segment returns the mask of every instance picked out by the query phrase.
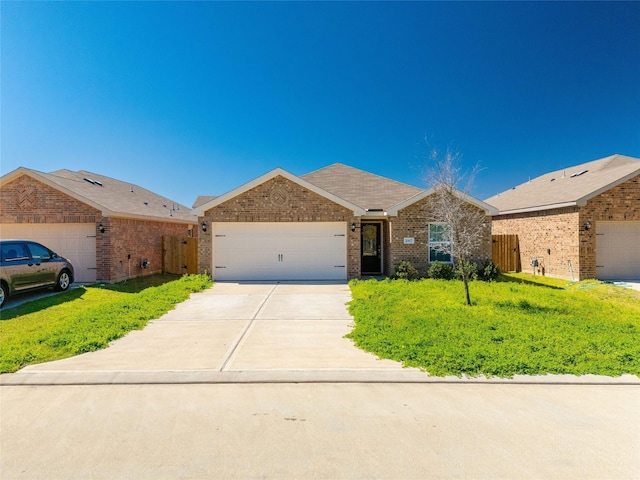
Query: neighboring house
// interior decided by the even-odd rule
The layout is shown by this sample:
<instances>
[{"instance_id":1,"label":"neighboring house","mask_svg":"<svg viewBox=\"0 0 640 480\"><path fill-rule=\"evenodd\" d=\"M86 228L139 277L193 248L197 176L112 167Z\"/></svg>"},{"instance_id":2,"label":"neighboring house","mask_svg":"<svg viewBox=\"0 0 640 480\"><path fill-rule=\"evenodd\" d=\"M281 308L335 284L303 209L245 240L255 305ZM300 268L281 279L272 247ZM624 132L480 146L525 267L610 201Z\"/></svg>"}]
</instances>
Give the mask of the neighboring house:
<instances>
[{"instance_id":1,"label":"neighboring house","mask_svg":"<svg viewBox=\"0 0 640 480\"><path fill-rule=\"evenodd\" d=\"M85 171L74 172L67 170L45 173L21 167L0 178L0 238L21 238L39 241L71 261L75 270L75 280L81 282L107 281L113 282L150 273L162 272L162 235L187 236L197 234L196 221L189 208L133 184Z\"/></svg>"},{"instance_id":2,"label":"neighboring house","mask_svg":"<svg viewBox=\"0 0 640 480\"><path fill-rule=\"evenodd\" d=\"M499 210L499 214L493 217L492 229L494 235L507 234L517 235L521 263L523 271L533 271L532 259L536 257L538 264L537 272L543 269L546 275L579 280L593 278L607 280L640 279L640 159L619 155L608 157L545 174L485 200Z\"/></svg>"},{"instance_id":3,"label":"neighboring house","mask_svg":"<svg viewBox=\"0 0 640 480\"><path fill-rule=\"evenodd\" d=\"M434 190L424 190L340 164L335 164L305 175L296 176L279 168L223 195L198 204L192 212L199 217L199 271L209 273L217 280L299 280L348 279L371 275L392 275L400 261L408 260L424 274L431 260L451 261L450 256L443 255L436 245L442 243L442 228L433 222L433 216L429 209L429 197ZM479 262L491 257L490 229L486 228L486 240L476 254ZM476 199L464 196L471 208L478 208L488 215L496 213L492 207Z\"/></svg>"}]
</instances>

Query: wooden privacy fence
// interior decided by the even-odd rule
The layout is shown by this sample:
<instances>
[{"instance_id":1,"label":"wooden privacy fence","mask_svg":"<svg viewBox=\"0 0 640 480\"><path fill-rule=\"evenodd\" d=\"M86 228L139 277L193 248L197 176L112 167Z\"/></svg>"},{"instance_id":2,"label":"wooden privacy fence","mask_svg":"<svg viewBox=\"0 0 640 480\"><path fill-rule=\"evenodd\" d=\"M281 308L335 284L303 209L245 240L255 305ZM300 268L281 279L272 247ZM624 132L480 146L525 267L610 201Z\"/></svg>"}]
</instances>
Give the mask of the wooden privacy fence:
<instances>
[{"instance_id":1,"label":"wooden privacy fence","mask_svg":"<svg viewBox=\"0 0 640 480\"><path fill-rule=\"evenodd\" d=\"M197 239L192 237L170 236L163 236L163 272L175 274L197 274Z\"/></svg>"},{"instance_id":2,"label":"wooden privacy fence","mask_svg":"<svg viewBox=\"0 0 640 480\"><path fill-rule=\"evenodd\" d=\"M502 272L520 272L521 270L520 256L518 236L514 234L505 234L501 235L492 235L492 262L497 265Z\"/></svg>"}]
</instances>

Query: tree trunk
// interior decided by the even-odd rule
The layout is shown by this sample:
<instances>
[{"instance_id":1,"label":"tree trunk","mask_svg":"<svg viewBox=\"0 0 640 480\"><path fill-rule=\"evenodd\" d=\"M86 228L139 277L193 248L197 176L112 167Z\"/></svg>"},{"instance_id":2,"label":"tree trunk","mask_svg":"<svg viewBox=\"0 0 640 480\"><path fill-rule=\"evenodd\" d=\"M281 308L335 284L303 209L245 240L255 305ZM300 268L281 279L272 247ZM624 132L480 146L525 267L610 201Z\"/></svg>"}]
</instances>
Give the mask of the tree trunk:
<instances>
[{"instance_id":1,"label":"tree trunk","mask_svg":"<svg viewBox=\"0 0 640 480\"><path fill-rule=\"evenodd\" d=\"M471 306L470 296L469 289L468 281L468 277L466 276L467 275L463 276L463 281L465 290L466 300L466 304L467 306Z\"/></svg>"}]
</instances>

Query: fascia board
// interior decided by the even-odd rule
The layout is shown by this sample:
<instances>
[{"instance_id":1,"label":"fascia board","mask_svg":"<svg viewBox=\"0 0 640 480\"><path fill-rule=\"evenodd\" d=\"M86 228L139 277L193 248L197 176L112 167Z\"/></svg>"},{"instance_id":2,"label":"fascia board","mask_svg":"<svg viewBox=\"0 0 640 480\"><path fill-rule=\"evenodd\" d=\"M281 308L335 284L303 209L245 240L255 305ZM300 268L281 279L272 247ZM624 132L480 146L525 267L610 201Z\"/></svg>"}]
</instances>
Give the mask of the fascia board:
<instances>
[{"instance_id":1,"label":"fascia board","mask_svg":"<svg viewBox=\"0 0 640 480\"><path fill-rule=\"evenodd\" d=\"M192 219L181 219L169 216L165 217L151 216L144 215L132 214L121 212L109 212L109 214L103 214L103 217L108 218L116 218L131 219L149 221L168 223L172 223L192 225L196 225L198 222L198 218L194 215Z\"/></svg>"},{"instance_id":2,"label":"fascia board","mask_svg":"<svg viewBox=\"0 0 640 480\"><path fill-rule=\"evenodd\" d=\"M280 168L277 168L269 172L200 206L192 210L192 214L199 217L204 215L204 212L250 190L268 181L277 176L281 176L329 200L353 211L354 216L360 216L365 214L365 210L362 208L326 191L317 186L302 179Z\"/></svg>"},{"instance_id":3,"label":"fascia board","mask_svg":"<svg viewBox=\"0 0 640 480\"><path fill-rule=\"evenodd\" d=\"M69 196L98 210L106 217L108 216L112 216L114 212L90 199L76 193L57 183L50 180L40 172L23 167L19 167L19 168L3 176L0 185L1 186L20 177L21 175L29 176L44 184Z\"/></svg>"},{"instance_id":4,"label":"fascia board","mask_svg":"<svg viewBox=\"0 0 640 480\"><path fill-rule=\"evenodd\" d=\"M498 213L498 209L489 204L469 195L462 192L456 190L456 195L466 201L485 211L486 215L492 216Z\"/></svg>"},{"instance_id":5,"label":"fascia board","mask_svg":"<svg viewBox=\"0 0 640 480\"><path fill-rule=\"evenodd\" d=\"M388 210L388 214L392 216L397 216L399 211L414 203L415 203L435 193L435 188L431 187L392 207ZM464 193L458 190L454 190L454 194L459 198L485 211L486 214L492 216L498 214L498 210L493 206Z\"/></svg>"},{"instance_id":6,"label":"fascia board","mask_svg":"<svg viewBox=\"0 0 640 480\"><path fill-rule=\"evenodd\" d=\"M434 193L436 189L432 188L428 189L418 193L411 197L393 206L386 211L389 216L397 216L400 210L404 209L408 206L421 200Z\"/></svg>"},{"instance_id":7,"label":"fascia board","mask_svg":"<svg viewBox=\"0 0 640 480\"><path fill-rule=\"evenodd\" d=\"M506 210L501 210L492 216L498 216L512 214L549 210L558 208L562 208L574 206L580 206L577 201L567 202L561 203L544 205L514 209Z\"/></svg>"},{"instance_id":8,"label":"fascia board","mask_svg":"<svg viewBox=\"0 0 640 480\"><path fill-rule=\"evenodd\" d=\"M625 182L630 179L634 178L636 176L640 175L640 169L638 169L608 184L603 186L576 200L576 204L579 206L585 206L588 201L589 200L615 187L620 184Z\"/></svg>"},{"instance_id":9,"label":"fascia board","mask_svg":"<svg viewBox=\"0 0 640 480\"><path fill-rule=\"evenodd\" d=\"M0 180L0 186L4 185L24 175L29 176L67 195L100 211L103 217L135 219L149 221L186 224L197 224L197 216L191 220L168 217L167 218L155 216L140 215L123 212L115 212L105 207L50 180L44 175L37 171L22 167L19 168L3 176Z\"/></svg>"}]
</instances>

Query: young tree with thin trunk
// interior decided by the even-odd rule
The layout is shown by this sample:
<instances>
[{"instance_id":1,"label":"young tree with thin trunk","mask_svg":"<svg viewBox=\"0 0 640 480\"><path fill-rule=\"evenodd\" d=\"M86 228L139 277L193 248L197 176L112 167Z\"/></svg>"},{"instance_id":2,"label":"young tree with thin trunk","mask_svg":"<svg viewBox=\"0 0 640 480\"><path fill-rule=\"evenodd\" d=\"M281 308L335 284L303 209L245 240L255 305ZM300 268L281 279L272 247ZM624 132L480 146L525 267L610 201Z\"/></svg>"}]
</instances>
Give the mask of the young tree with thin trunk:
<instances>
[{"instance_id":1,"label":"young tree with thin trunk","mask_svg":"<svg viewBox=\"0 0 640 480\"><path fill-rule=\"evenodd\" d=\"M490 228L490 224L485 211L470 203L471 198L469 194L478 170L477 166L466 174L461 171L460 160L460 155L448 149L442 157L434 148L430 155L431 166L427 180L434 192L429 198L429 206L435 222L444 224L445 237L449 241L433 247L452 256L454 267L462 279L464 286L467 306L471 306L471 302L469 290L469 282L477 271L477 266L474 260L486 239Z\"/></svg>"}]
</instances>

